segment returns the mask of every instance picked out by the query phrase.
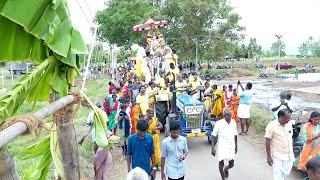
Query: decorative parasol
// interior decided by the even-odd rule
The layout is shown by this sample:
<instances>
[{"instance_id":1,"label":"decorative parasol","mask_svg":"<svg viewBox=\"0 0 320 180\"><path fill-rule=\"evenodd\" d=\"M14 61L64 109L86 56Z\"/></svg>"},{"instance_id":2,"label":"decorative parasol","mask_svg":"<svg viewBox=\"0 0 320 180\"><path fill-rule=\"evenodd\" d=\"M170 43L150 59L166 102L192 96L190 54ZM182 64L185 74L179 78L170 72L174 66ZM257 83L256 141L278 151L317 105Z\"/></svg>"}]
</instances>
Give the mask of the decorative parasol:
<instances>
[{"instance_id":1,"label":"decorative parasol","mask_svg":"<svg viewBox=\"0 0 320 180\"><path fill-rule=\"evenodd\" d=\"M166 27L167 27L168 23L167 21L155 21L151 19L149 19L146 23L137 25L132 28L132 32L141 32L148 31L156 29L160 29Z\"/></svg>"}]
</instances>

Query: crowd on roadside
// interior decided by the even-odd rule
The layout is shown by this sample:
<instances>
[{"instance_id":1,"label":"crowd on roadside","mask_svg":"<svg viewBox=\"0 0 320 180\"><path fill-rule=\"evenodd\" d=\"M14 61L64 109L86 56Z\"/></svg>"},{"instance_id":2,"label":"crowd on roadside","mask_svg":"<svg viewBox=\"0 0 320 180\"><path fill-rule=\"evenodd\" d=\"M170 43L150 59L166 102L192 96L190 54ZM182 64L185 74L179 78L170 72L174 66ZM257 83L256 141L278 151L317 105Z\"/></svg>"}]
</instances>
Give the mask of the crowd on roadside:
<instances>
[{"instance_id":1,"label":"crowd on roadside","mask_svg":"<svg viewBox=\"0 0 320 180\"><path fill-rule=\"evenodd\" d=\"M164 127L155 115L155 97L160 93L167 94L172 101L172 93L169 88L174 84L177 90L177 95L186 94L203 101L205 110L205 116L216 120L212 134L212 146L211 155L216 155L215 145L218 141L217 157L219 162L219 171L222 179L229 177L229 169L233 168L235 156L238 150L237 139L238 134L236 126L240 125L240 135L248 135L250 124L250 106L252 99L252 84L249 82L244 85L239 81L235 84L230 84L219 86L208 77L201 80L195 68L191 68L188 79L183 79L179 69L175 66L178 60L177 56L173 56L171 49L166 47L163 56L168 66L163 66L158 76L155 69L151 71L152 67L141 65L142 69L137 71L135 66L128 68L124 66L119 68L112 76L113 81L109 82L108 95L101 104L97 103L106 113L108 118L108 130L121 137L121 142L123 157L127 158L128 178L146 173L152 179L156 179L156 170L161 170L161 179L184 179L186 172L185 159L189 153L186 138L179 135L182 124L178 121L169 124L170 136L161 142L159 137L160 131ZM290 173L294 159L292 143L292 126L289 122L293 108L290 102L291 96L289 92L280 93L280 102L273 104L274 120L270 122L266 128L267 163L273 167L274 179L285 179ZM306 164L310 158L319 155L319 139L320 135L319 122L319 113L315 112L310 116L310 122L303 126L302 133L306 144L300 159L296 160L301 170L311 169L308 177L320 177L317 174L319 170L317 163L310 161L310 167ZM229 161L228 165L224 166L224 161ZM170 107L171 112L176 107Z\"/></svg>"}]
</instances>

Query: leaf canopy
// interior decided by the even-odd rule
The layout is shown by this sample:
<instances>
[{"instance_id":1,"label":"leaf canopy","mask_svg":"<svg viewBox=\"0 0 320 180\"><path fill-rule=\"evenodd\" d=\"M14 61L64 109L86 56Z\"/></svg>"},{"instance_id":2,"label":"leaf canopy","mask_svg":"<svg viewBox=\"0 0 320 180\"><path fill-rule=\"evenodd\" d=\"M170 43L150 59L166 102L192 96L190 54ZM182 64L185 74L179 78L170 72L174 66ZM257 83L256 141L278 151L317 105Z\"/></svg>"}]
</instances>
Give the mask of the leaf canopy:
<instances>
[{"instance_id":1,"label":"leaf canopy","mask_svg":"<svg viewBox=\"0 0 320 180\"><path fill-rule=\"evenodd\" d=\"M3 40L0 46L0 61L8 61L30 59L30 60L40 62L47 58L50 53L57 56L64 63L75 68L79 67L77 55L87 53L87 48L80 34L72 25L68 10L66 5L65 0L2 0L0 3L0 27L0 39Z\"/></svg>"}]
</instances>

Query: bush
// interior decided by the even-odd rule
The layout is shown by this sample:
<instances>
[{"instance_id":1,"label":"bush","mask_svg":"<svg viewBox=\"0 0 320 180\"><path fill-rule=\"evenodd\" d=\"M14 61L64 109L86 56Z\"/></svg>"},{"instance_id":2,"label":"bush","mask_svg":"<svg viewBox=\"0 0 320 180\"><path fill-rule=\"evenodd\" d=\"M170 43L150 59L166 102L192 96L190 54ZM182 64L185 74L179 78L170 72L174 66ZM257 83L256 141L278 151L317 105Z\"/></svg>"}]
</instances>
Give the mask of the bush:
<instances>
[{"instance_id":1,"label":"bush","mask_svg":"<svg viewBox=\"0 0 320 180\"><path fill-rule=\"evenodd\" d=\"M265 133L265 129L268 123L272 120L271 115L266 111L259 108L255 106L251 106L251 116L250 120L251 122L251 126L253 126L255 128L256 132L261 133Z\"/></svg>"}]
</instances>

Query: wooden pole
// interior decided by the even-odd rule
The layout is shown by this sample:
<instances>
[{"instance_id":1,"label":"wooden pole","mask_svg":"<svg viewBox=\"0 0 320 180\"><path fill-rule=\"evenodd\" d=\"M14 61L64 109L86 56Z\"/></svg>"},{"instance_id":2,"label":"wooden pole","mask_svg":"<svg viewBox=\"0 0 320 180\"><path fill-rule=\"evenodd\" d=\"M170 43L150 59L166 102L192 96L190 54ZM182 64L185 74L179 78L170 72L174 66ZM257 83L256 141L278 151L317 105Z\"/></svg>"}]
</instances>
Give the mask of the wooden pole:
<instances>
[{"instance_id":1,"label":"wooden pole","mask_svg":"<svg viewBox=\"0 0 320 180\"><path fill-rule=\"evenodd\" d=\"M7 144L13 140L17 137L24 133L27 129L27 125L21 122L18 122L0 132L0 148L4 147ZM48 117L59 110L63 108L74 101L74 96L70 95L67 96L62 98L52 103L48 106L40 110L33 114L39 119L44 119Z\"/></svg>"},{"instance_id":2,"label":"wooden pole","mask_svg":"<svg viewBox=\"0 0 320 180\"><path fill-rule=\"evenodd\" d=\"M5 150L1 153L0 160L0 179L3 180L20 180L19 175L15 168L14 161L12 157L8 151L7 149L3 149Z\"/></svg>"},{"instance_id":3,"label":"wooden pole","mask_svg":"<svg viewBox=\"0 0 320 180\"><path fill-rule=\"evenodd\" d=\"M73 121L75 115L74 110L72 106L74 105L70 104L64 108L60 110L62 115L63 114L61 117L54 117L60 119L55 119L56 123L57 122L59 121L57 130L58 138L58 142L61 152L62 158L61 160L64 168L65 178L68 180L80 180L80 159L79 154L76 137L76 134ZM74 68L71 73L71 78L70 76L71 81L71 85L70 89L71 93L74 89L75 72Z\"/></svg>"},{"instance_id":4,"label":"wooden pole","mask_svg":"<svg viewBox=\"0 0 320 180\"><path fill-rule=\"evenodd\" d=\"M64 109L65 115L61 117L60 117L57 130L58 132L58 141L61 152L62 158L62 163L64 168L65 178L68 180L80 180L80 161L79 154L76 137L76 133L75 130L74 125L72 122L74 117L72 117L74 113L74 109L71 107L70 108L66 108ZM73 105L69 105L67 106L72 106Z\"/></svg>"}]
</instances>

